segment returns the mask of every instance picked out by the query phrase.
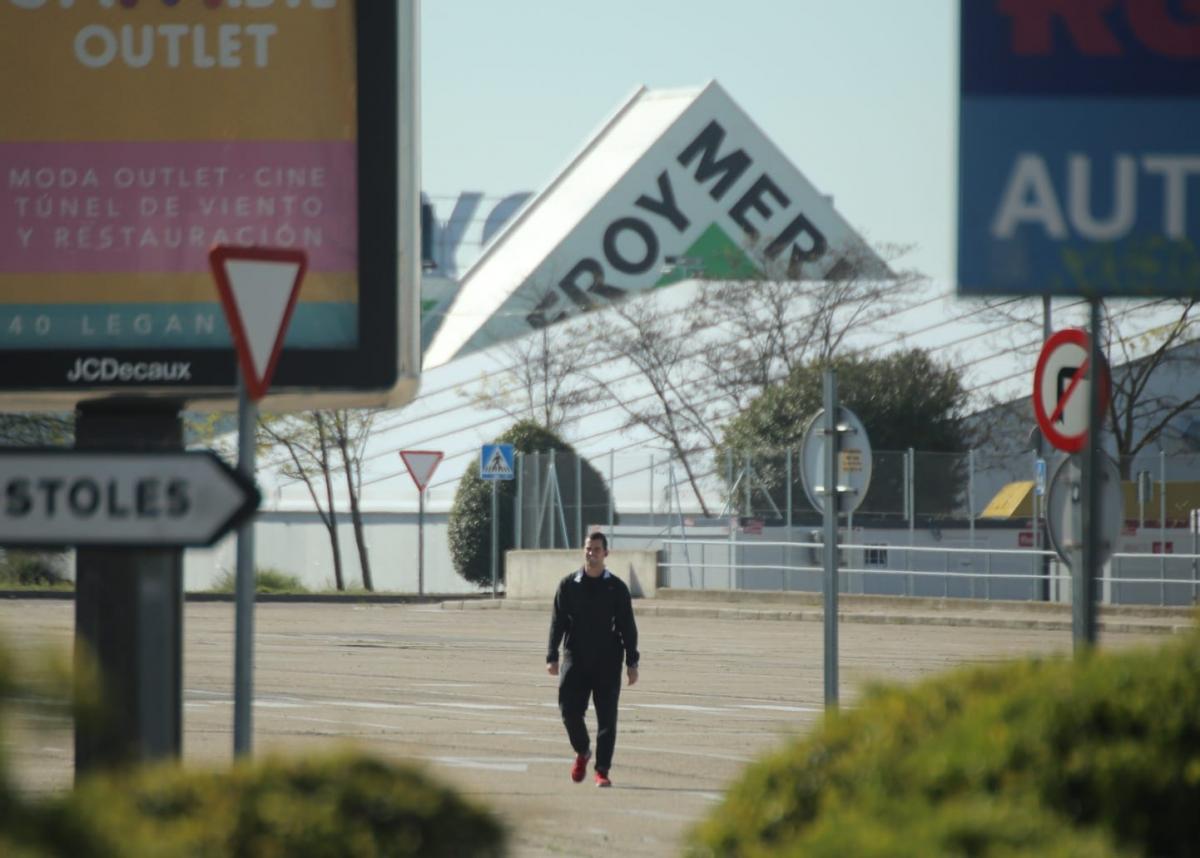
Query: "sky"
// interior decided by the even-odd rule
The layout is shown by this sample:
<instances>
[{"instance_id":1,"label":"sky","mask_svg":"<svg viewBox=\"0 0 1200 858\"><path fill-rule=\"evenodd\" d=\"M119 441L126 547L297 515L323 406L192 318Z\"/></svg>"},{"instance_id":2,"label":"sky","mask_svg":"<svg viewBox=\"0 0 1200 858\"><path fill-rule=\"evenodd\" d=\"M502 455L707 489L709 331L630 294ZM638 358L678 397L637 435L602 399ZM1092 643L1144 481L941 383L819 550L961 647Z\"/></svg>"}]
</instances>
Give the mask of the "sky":
<instances>
[{"instance_id":1,"label":"sky","mask_svg":"<svg viewBox=\"0 0 1200 858\"><path fill-rule=\"evenodd\" d=\"M857 342L856 348L917 345L959 368L976 405L1028 395L1041 330L994 324L975 315L979 304L956 297L957 146L959 93L957 0L739 0L733 3L711 0L425 0L421 5L422 190L434 201L440 221L449 218L459 193L481 192L486 202L475 214L481 223L497 200L516 192L538 192L554 179L636 88L698 88L714 78L820 192L831 197L842 216L872 244L910 245L912 250L894 264L930 277L927 296L889 329L869 334L890 340ZM418 399L383 422L368 465L370 491L384 503L413 493L396 453L403 448L445 451L428 498L435 506L448 504L462 469L513 420L509 415L480 409L471 397L492 386L510 358L486 352L425 371ZM621 465L620 459L649 456L654 439L633 437L620 427L620 414L613 409L576 426L567 436L579 452L646 480L644 464ZM1055 325L1077 323L1078 301L1055 301ZM458 255L460 273L478 250L477 245Z\"/></svg>"},{"instance_id":2,"label":"sky","mask_svg":"<svg viewBox=\"0 0 1200 858\"><path fill-rule=\"evenodd\" d=\"M904 262L949 288L953 284L958 64L957 1L844 0L738 0L606 0L601 4L566 0L425 0L421 7L422 174L424 191L434 199L439 219L447 218L459 193L470 190L494 197L543 188L639 84L653 89L699 86L715 78L808 178L869 241L913 245Z\"/></svg>"},{"instance_id":3,"label":"sky","mask_svg":"<svg viewBox=\"0 0 1200 858\"><path fill-rule=\"evenodd\" d=\"M658 88L698 87L715 78L793 163L869 241L914 245L902 264L927 274L941 293L953 292L957 105L957 6L956 0L851 0L842 3L825 0L607 0L601 4L566 0L425 0L421 6L422 190L434 200L438 219L447 220L461 191L477 191L494 200L517 191L538 191L548 184L639 85ZM465 379L478 376L490 364L484 356L425 372L420 399L380 426L378 452L368 466L371 493L407 498L408 479L395 454L403 447L445 450L429 499L435 506L449 502L458 473L512 418L471 409ZM607 450L630 443L622 435L598 434L594 420L570 433L579 450L608 462ZM623 468L641 468L645 450L633 447ZM460 272L472 258L465 248L459 259ZM600 424L616 424L619 415L610 414ZM489 211L486 199L476 217Z\"/></svg>"}]
</instances>

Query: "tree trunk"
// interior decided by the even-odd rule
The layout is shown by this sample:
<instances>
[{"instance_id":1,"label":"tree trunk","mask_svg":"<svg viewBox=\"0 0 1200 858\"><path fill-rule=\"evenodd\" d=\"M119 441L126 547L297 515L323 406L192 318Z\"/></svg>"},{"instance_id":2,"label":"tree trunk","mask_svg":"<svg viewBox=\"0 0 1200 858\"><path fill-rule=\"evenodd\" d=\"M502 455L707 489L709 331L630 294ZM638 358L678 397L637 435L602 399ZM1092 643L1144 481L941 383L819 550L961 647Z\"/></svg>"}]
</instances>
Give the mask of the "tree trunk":
<instances>
[{"instance_id":1,"label":"tree trunk","mask_svg":"<svg viewBox=\"0 0 1200 858\"><path fill-rule=\"evenodd\" d=\"M702 512L705 518L710 517L710 513L706 505L687 456L680 450L678 445L676 445L676 451L684 468L689 482L693 489L694 494L701 507Z\"/></svg>"},{"instance_id":2,"label":"tree trunk","mask_svg":"<svg viewBox=\"0 0 1200 858\"><path fill-rule=\"evenodd\" d=\"M336 516L331 513L327 527L331 545L336 589L339 591L345 591L345 586L341 560Z\"/></svg>"},{"instance_id":3,"label":"tree trunk","mask_svg":"<svg viewBox=\"0 0 1200 858\"><path fill-rule=\"evenodd\" d=\"M330 460L328 438L323 413L317 410L313 415L317 436L317 448L319 452L319 465L325 487L328 516L326 524L330 539L336 587L337 591L345 591L345 584L340 553L340 543L337 528L337 517L332 477L330 471Z\"/></svg>"},{"instance_id":4,"label":"tree trunk","mask_svg":"<svg viewBox=\"0 0 1200 858\"><path fill-rule=\"evenodd\" d=\"M363 585L366 590L370 592L374 591L373 581L361 514L358 496L354 486L349 463L346 461L346 478L350 504L352 521L361 568ZM345 461L345 450L343 446L343 456Z\"/></svg>"}]
</instances>

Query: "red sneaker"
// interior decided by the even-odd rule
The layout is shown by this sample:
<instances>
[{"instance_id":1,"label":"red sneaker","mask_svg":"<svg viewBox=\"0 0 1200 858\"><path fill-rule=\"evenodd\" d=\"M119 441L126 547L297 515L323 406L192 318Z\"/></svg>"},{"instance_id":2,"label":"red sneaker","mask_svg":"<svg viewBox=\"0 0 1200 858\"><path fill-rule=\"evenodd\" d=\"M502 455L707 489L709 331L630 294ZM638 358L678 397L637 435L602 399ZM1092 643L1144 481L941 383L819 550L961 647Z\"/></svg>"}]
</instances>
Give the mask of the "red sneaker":
<instances>
[{"instance_id":1,"label":"red sneaker","mask_svg":"<svg viewBox=\"0 0 1200 858\"><path fill-rule=\"evenodd\" d=\"M578 783L583 781L586 773L586 768L591 756L590 751L583 754L577 755L570 774L572 781Z\"/></svg>"},{"instance_id":2,"label":"red sneaker","mask_svg":"<svg viewBox=\"0 0 1200 858\"><path fill-rule=\"evenodd\" d=\"M597 787L611 787L612 783L606 771L596 770L595 773L595 783Z\"/></svg>"}]
</instances>

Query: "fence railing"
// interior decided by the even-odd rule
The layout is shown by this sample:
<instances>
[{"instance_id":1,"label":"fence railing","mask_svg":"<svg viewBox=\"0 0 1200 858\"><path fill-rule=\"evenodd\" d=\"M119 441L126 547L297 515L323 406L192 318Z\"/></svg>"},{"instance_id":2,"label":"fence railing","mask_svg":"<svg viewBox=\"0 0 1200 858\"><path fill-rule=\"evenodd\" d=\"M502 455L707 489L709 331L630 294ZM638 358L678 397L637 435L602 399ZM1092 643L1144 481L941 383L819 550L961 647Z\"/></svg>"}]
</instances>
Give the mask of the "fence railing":
<instances>
[{"instance_id":1,"label":"fence railing","mask_svg":"<svg viewBox=\"0 0 1200 858\"><path fill-rule=\"evenodd\" d=\"M550 547L545 543L577 544L580 530L632 516L649 525L696 516L719 518L733 515L775 523L796 523L819 515L805 493L797 450L760 450L697 456L688 469L665 451L609 453L585 457L559 452L519 454L516 471L521 512L522 544L526 547ZM875 521L912 525L919 520L940 519L974 522L992 505L993 518L1039 518L1043 513L1041 497L1034 492L1039 473L1052 473L1059 459L1048 457L1048 468L1040 471L1036 453L1001 455L978 449L956 454L909 451L873 451L871 484L855 516ZM1129 463L1124 518L1143 527L1188 521L1190 510L1200 508L1200 455L1155 453L1138 455ZM1014 482L1024 488L1007 506L993 504Z\"/></svg>"},{"instance_id":2,"label":"fence railing","mask_svg":"<svg viewBox=\"0 0 1200 858\"><path fill-rule=\"evenodd\" d=\"M1071 571L1053 552L1033 549L932 547L870 543L839 543L839 592L857 594L1069 602L1071 597ZM661 543L660 584L673 588L821 592L824 586L824 546L821 542L663 538ZM1100 602L1172 605L1196 604L1200 595L1200 554L1157 555L1119 552L1105 567L1100 590ZM1131 570L1132 564L1153 565L1155 570Z\"/></svg>"}]
</instances>

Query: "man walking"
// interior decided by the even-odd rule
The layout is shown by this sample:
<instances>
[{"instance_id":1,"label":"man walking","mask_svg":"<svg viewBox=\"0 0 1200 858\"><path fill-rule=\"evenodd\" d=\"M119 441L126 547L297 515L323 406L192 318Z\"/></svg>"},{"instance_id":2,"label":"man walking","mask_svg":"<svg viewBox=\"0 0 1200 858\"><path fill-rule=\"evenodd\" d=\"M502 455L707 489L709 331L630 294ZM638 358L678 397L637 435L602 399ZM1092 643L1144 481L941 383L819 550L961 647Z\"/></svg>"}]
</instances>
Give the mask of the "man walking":
<instances>
[{"instance_id":1,"label":"man walking","mask_svg":"<svg viewBox=\"0 0 1200 858\"><path fill-rule=\"evenodd\" d=\"M638 636L628 586L605 567L608 549L606 536L598 532L590 535L585 542L583 568L562 578L554 598L546 667L551 676L560 676L558 695L559 707L571 744L577 755L571 771L571 779L576 783L583 781L592 753L585 717L590 697L594 704L597 718L595 782L598 787L611 787L609 774L615 745L618 703L621 684L621 665L625 663L629 686L638 680ZM559 664L559 643L565 648L561 672Z\"/></svg>"}]
</instances>

